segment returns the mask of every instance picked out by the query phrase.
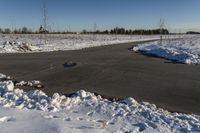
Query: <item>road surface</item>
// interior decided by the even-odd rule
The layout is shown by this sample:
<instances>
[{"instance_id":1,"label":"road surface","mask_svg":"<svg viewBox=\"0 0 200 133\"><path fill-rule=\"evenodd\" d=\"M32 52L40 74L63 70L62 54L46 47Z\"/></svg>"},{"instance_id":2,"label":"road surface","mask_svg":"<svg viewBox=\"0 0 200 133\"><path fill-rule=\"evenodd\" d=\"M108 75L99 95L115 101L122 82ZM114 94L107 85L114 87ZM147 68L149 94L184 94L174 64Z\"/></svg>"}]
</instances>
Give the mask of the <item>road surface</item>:
<instances>
[{"instance_id":1,"label":"road surface","mask_svg":"<svg viewBox=\"0 0 200 133\"><path fill-rule=\"evenodd\" d=\"M45 88L41 89L50 96L55 92L62 94L68 94L82 89L100 94L107 97L114 97L121 98L132 97L139 101L147 101L170 111L200 114L200 65L193 65L177 64L164 59L147 56L129 50L132 46L139 43L127 43L125 44L120 44L105 46L83 49L84 50L65 51L61 51L45 53L7 54L0 54L0 72L12 76L17 80L39 80L44 83ZM65 64L71 62L76 63L77 66L69 67Z\"/></svg>"}]
</instances>

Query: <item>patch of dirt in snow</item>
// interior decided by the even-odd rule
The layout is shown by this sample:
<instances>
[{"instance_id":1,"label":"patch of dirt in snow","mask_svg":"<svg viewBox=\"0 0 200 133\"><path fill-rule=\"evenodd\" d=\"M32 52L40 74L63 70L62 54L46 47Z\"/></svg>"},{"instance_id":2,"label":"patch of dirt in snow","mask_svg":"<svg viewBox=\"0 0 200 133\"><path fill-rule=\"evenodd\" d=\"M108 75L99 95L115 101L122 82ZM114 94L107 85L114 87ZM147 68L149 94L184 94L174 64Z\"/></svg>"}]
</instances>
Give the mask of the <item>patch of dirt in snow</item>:
<instances>
[{"instance_id":1,"label":"patch of dirt in snow","mask_svg":"<svg viewBox=\"0 0 200 133\"><path fill-rule=\"evenodd\" d=\"M1 45L0 46L1 46L0 49L1 49L0 52L5 53L10 53L23 52L27 52L40 51L40 48L36 46L33 46L33 45L26 42L22 42L10 41L6 41Z\"/></svg>"}]
</instances>

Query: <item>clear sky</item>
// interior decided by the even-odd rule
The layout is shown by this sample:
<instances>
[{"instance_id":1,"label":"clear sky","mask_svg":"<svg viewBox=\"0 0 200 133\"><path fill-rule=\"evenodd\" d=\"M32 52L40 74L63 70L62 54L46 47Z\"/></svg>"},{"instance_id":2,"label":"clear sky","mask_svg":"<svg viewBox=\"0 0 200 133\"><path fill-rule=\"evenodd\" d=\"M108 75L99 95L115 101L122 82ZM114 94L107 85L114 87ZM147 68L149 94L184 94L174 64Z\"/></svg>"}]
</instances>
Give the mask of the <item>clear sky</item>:
<instances>
[{"instance_id":1,"label":"clear sky","mask_svg":"<svg viewBox=\"0 0 200 133\"><path fill-rule=\"evenodd\" d=\"M48 12L48 24L55 30L67 30L82 31L83 29L92 30L95 22L97 25L98 29L102 30L105 29L109 29L118 26L135 29L138 28L157 28L158 26L160 17L164 18L167 27L172 31L176 31L181 30L181 31L192 30L200 31L200 0L46 0L46 4ZM23 26L26 26L33 29L37 29L42 23L42 6L45 0L0 0L0 27L3 28L9 27L10 28L15 27L19 28Z\"/></svg>"}]
</instances>

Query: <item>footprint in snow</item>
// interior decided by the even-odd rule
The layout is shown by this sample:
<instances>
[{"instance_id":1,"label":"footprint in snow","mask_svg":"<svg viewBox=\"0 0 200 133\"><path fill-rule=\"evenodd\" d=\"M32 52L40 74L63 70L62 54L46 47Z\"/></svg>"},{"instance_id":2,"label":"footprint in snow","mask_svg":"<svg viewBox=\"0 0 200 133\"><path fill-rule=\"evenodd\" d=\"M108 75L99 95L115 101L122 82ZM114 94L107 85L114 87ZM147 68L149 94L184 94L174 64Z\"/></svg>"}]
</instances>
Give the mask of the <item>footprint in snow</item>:
<instances>
[{"instance_id":1,"label":"footprint in snow","mask_svg":"<svg viewBox=\"0 0 200 133\"><path fill-rule=\"evenodd\" d=\"M105 120L97 120L96 122L100 123L100 127L103 129L104 129L109 125L109 121Z\"/></svg>"},{"instance_id":2,"label":"footprint in snow","mask_svg":"<svg viewBox=\"0 0 200 133\"><path fill-rule=\"evenodd\" d=\"M78 117L77 116L77 120L82 121L83 119L84 118Z\"/></svg>"},{"instance_id":3,"label":"footprint in snow","mask_svg":"<svg viewBox=\"0 0 200 133\"><path fill-rule=\"evenodd\" d=\"M92 117L94 113L95 112L88 112L87 115L88 116Z\"/></svg>"},{"instance_id":4,"label":"footprint in snow","mask_svg":"<svg viewBox=\"0 0 200 133\"><path fill-rule=\"evenodd\" d=\"M65 118L62 120L67 121L71 121L73 119L69 118Z\"/></svg>"},{"instance_id":5,"label":"footprint in snow","mask_svg":"<svg viewBox=\"0 0 200 133\"><path fill-rule=\"evenodd\" d=\"M14 118L10 116L2 116L4 117L0 117L0 122L8 122L15 121L15 118Z\"/></svg>"},{"instance_id":6,"label":"footprint in snow","mask_svg":"<svg viewBox=\"0 0 200 133\"><path fill-rule=\"evenodd\" d=\"M137 130L140 132L144 131L146 129L146 125L142 123L136 123L138 124L133 124L134 127L137 127Z\"/></svg>"},{"instance_id":7,"label":"footprint in snow","mask_svg":"<svg viewBox=\"0 0 200 133\"><path fill-rule=\"evenodd\" d=\"M74 110L71 112L77 114L79 112L75 110Z\"/></svg>"}]
</instances>

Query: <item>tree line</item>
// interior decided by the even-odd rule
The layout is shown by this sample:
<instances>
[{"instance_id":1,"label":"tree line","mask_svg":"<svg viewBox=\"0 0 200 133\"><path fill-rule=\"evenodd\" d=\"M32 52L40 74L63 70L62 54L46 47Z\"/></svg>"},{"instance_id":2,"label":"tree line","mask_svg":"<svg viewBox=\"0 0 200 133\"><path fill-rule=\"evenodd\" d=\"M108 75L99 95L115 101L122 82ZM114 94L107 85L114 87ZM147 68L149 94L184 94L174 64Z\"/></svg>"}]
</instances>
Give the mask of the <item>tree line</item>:
<instances>
[{"instance_id":1,"label":"tree line","mask_svg":"<svg viewBox=\"0 0 200 133\"><path fill-rule=\"evenodd\" d=\"M90 31L88 31L85 29L81 32L78 33L82 34L116 34L133 35L147 35L164 34L170 34L168 30L166 29L133 29L126 29L122 27L116 27L115 28L108 30L99 31L101 30ZM13 33L14 34L40 34L44 33L44 32L39 29L37 31L33 31L30 29L26 27L21 27L23 28L15 29L13 31L9 28L1 29L0 27L0 33L7 34ZM64 31L46 31L45 33L50 34L74 34L78 32Z\"/></svg>"},{"instance_id":2,"label":"tree line","mask_svg":"<svg viewBox=\"0 0 200 133\"><path fill-rule=\"evenodd\" d=\"M5 28L5 29L0 28L0 33L7 34L13 33L14 34L30 34L35 33L30 29L29 29L26 27L21 27L23 28L15 29L13 31L9 28Z\"/></svg>"},{"instance_id":3,"label":"tree line","mask_svg":"<svg viewBox=\"0 0 200 133\"><path fill-rule=\"evenodd\" d=\"M94 33L103 34L117 34L132 35L148 35L163 34L170 34L168 30L166 29L134 29L136 30L122 28L116 27L110 30L111 31L106 30L101 32L102 31L97 31Z\"/></svg>"},{"instance_id":4,"label":"tree line","mask_svg":"<svg viewBox=\"0 0 200 133\"><path fill-rule=\"evenodd\" d=\"M200 34L200 32L191 31L187 31L189 32L186 32L186 34Z\"/></svg>"}]
</instances>

